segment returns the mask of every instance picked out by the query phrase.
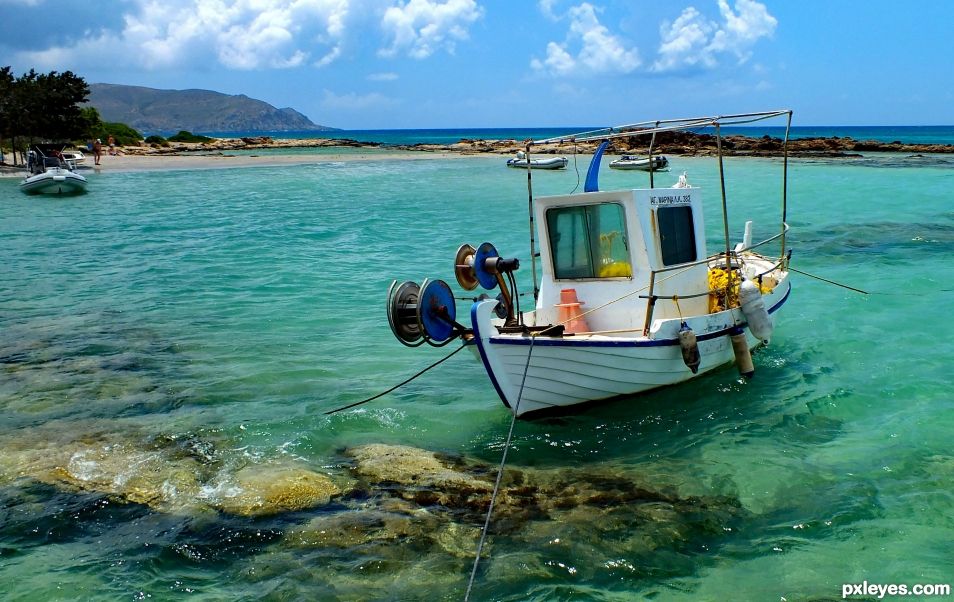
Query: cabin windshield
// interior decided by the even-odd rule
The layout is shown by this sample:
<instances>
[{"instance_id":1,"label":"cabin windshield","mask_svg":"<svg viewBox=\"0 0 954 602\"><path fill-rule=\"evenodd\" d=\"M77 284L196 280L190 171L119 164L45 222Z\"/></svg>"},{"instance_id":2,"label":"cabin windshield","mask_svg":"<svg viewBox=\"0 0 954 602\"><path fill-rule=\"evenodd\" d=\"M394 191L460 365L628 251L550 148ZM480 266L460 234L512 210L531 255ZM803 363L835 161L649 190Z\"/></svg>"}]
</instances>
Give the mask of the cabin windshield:
<instances>
[{"instance_id":1,"label":"cabin windshield","mask_svg":"<svg viewBox=\"0 0 954 602\"><path fill-rule=\"evenodd\" d=\"M550 243L550 249L556 279L632 277L631 261L623 206L617 203L600 203L587 205L549 208L546 213L547 230Z\"/></svg>"}]
</instances>

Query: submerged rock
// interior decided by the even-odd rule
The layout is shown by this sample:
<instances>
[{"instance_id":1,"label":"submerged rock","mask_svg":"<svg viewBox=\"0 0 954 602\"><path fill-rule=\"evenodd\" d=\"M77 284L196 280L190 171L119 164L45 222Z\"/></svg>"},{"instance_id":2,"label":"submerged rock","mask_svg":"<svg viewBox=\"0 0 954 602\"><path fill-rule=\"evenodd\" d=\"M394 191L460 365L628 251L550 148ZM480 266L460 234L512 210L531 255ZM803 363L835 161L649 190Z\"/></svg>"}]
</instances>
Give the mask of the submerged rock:
<instances>
[{"instance_id":1,"label":"submerged rock","mask_svg":"<svg viewBox=\"0 0 954 602\"><path fill-rule=\"evenodd\" d=\"M237 463L235 458L222 459L212 442L192 435L139 437L132 433L120 435L110 434L87 434L81 438L42 443L42 437L28 445L27 440L4 446L6 452L0 460L0 483L20 479L29 479L70 491L105 494L124 502L142 504L160 512L199 512L215 510L240 516L262 516L304 510L325 504L342 492L342 487L328 476L311 470L304 466L284 460L258 464Z\"/></svg>"},{"instance_id":2,"label":"submerged rock","mask_svg":"<svg viewBox=\"0 0 954 602\"><path fill-rule=\"evenodd\" d=\"M286 466L271 464L248 465L237 472L231 481L235 484L211 502L213 506L224 512L244 516L261 516L303 510L327 504L335 496L341 493L341 489L327 476L300 466Z\"/></svg>"},{"instance_id":3,"label":"submerged rock","mask_svg":"<svg viewBox=\"0 0 954 602\"><path fill-rule=\"evenodd\" d=\"M378 483L391 482L398 484L447 490L452 489L467 489L477 491L491 491L492 484L473 475L457 470L448 462L442 462L434 452L408 446L375 444L349 449L345 454L357 461L353 472L369 481Z\"/></svg>"}]
</instances>

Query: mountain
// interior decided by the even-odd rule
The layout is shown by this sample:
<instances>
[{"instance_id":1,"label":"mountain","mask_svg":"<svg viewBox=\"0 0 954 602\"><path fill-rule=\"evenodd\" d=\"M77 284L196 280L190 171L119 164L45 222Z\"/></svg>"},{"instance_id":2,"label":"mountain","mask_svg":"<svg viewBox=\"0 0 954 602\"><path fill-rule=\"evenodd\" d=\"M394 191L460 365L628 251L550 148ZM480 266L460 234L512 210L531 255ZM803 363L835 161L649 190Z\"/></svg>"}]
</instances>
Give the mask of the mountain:
<instances>
[{"instance_id":1,"label":"mountain","mask_svg":"<svg viewBox=\"0 0 954 602\"><path fill-rule=\"evenodd\" d=\"M146 135L175 133L184 130L195 133L212 132L241 132L315 130L331 130L335 128L315 124L305 116L291 108L278 109L268 103L241 95L229 95L207 90L162 90L144 87L99 83L91 84L88 105L96 108L103 121L125 123Z\"/></svg>"}]
</instances>

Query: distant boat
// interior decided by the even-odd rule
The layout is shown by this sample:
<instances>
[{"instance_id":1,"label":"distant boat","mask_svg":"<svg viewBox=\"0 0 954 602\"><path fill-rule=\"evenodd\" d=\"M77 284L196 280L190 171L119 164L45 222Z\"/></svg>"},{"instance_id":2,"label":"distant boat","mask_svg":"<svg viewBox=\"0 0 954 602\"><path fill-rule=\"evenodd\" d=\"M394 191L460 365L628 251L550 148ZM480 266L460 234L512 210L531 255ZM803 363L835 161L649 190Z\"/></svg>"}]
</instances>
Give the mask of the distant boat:
<instances>
[{"instance_id":1,"label":"distant boat","mask_svg":"<svg viewBox=\"0 0 954 602\"><path fill-rule=\"evenodd\" d=\"M565 157L548 157L544 158L529 159L529 167L532 169L545 169L549 170L562 169L566 167L569 160ZM512 158L507 161L507 166L515 168L528 168L528 161L524 151L518 151L516 157Z\"/></svg>"},{"instance_id":2,"label":"distant boat","mask_svg":"<svg viewBox=\"0 0 954 602\"><path fill-rule=\"evenodd\" d=\"M456 296L444 280L393 283L388 295L388 324L402 344L443 346L455 339L473 351L502 402L515 416L568 408L593 401L623 396L636 409L640 403L637 393L664 386L683 383L734 361L746 378L755 372L749 348L769 343L776 319L791 293L788 264L786 209L787 161L781 164L781 218L766 225L774 232L762 241L753 240L751 221L737 245L730 239L725 187L712 194L722 209L723 240L711 251L704 221L703 190L689 184L684 174L668 185L600 192L598 185L599 161L611 138L634 135L621 127L539 141L535 144L603 140L591 162L583 193L531 197L531 245L525 260L501 257L492 243L460 246L453 262L458 284L467 292L480 286L489 291L475 298L467 310L468 320L457 321ZM732 116L645 122L637 135L652 136L659 132L716 127L749 123L771 118L791 118L790 110ZM531 269L532 301L520 295L514 273L525 262Z\"/></svg>"},{"instance_id":3,"label":"distant boat","mask_svg":"<svg viewBox=\"0 0 954 602\"><path fill-rule=\"evenodd\" d=\"M64 160L68 161L72 161L74 165L77 165L84 162L86 157L82 151L74 149L60 151Z\"/></svg>"},{"instance_id":4,"label":"distant boat","mask_svg":"<svg viewBox=\"0 0 954 602\"><path fill-rule=\"evenodd\" d=\"M28 168L30 173L19 186L21 191L28 194L77 194L85 192L87 184L86 178L79 174L75 173L75 163L62 157L62 145L36 145L28 151Z\"/></svg>"},{"instance_id":5,"label":"distant boat","mask_svg":"<svg viewBox=\"0 0 954 602\"><path fill-rule=\"evenodd\" d=\"M620 158L609 163L610 168L624 170L659 171L667 169L669 164L668 159L664 156L660 155L649 157L641 157L634 155L625 155Z\"/></svg>"}]
</instances>

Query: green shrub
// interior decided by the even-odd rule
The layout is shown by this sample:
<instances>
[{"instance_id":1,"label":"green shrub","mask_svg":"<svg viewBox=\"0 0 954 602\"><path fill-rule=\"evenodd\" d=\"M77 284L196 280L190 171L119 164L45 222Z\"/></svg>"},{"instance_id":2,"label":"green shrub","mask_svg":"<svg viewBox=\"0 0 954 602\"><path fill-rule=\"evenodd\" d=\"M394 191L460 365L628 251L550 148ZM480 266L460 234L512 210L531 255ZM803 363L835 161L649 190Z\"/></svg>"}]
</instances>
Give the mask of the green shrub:
<instances>
[{"instance_id":1,"label":"green shrub","mask_svg":"<svg viewBox=\"0 0 954 602\"><path fill-rule=\"evenodd\" d=\"M178 142L203 143L212 141L212 138L200 135L193 134L190 132L183 130L177 134L168 138L169 141Z\"/></svg>"},{"instance_id":2,"label":"green shrub","mask_svg":"<svg viewBox=\"0 0 954 602\"><path fill-rule=\"evenodd\" d=\"M97 135L97 138L100 138L105 142L111 134L117 145L138 145L143 138L139 132L127 125L122 123L117 123L105 122L102 124L103 130L103 135Z\"/></svg>"},{"instance_id":3,"label":"green shrub","mask_svg":"<svg viewBox=\"0 0 954 602\"><path fill-rule=\"evenodd\" d=\"M163 145L167 143L166 139L161 136L157 135L151 135L144 139L147 144L154 144Z\"/></svg>"}]
</instances>

